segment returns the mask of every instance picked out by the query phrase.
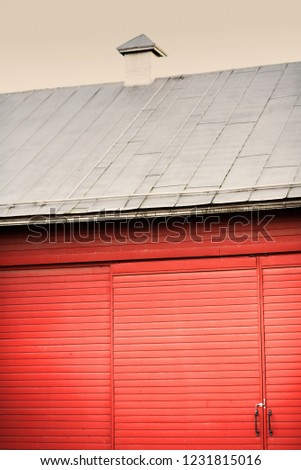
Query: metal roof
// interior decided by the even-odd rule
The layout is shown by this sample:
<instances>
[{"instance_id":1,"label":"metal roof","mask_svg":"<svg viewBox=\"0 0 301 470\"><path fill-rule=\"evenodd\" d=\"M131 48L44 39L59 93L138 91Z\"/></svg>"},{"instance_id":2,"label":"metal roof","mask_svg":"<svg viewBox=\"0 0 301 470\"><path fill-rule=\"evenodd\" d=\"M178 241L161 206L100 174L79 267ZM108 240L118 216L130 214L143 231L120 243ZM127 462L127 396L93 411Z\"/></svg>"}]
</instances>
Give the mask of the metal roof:
<instances>
[{"instance_id":1,"label":"metal roof","mask_svg":"<svg viewBox=\"0 0 301 470\"><path fill-rule=\"evenodd\" d=\"M113 211L124 213L160 210L164 208L175 212L185 207L222 208L234 204L250 207L259 203L278 201L289 202L301 197L301 62L176 77L156 79L152 85L136 87L125 87L120 83L42 90L0 95L0 215L1 219L46 214L51 209L59 214L82 214Z\"/></svg>"}]
</instances>

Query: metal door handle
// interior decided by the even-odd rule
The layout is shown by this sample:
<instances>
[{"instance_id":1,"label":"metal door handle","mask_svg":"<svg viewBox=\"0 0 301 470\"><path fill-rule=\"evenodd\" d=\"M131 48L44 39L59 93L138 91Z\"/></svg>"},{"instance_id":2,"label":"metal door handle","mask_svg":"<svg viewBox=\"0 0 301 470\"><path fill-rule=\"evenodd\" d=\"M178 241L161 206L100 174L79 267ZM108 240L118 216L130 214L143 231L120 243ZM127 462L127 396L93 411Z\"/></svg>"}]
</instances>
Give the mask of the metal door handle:
<instances>
[{"instance_id":1,"label":"metal door handle","mask_svg":"<svg viewBox=\"0 0 301 470\"><path fill-rule=\"evenodd\" d=\"M258 419L259 413L258 408L261 407L265 407L265 398L262 403L257 403L255 406L255 433L257 437L258 435L259 437L260 433L258 429Z\"/></svg>"},{"instance_id":2,"label":"metal door handle","mask_svg":"<svg viewBox=\"0 0 301 470\"><path fill-rule=\"evenodd\" d=\"M259 436L260 435L257 425L257 420L259 413L257 407L255 410L255 432L256 436Z\"/></svg>"},{"instance_id":3,"label":"metal door handle","mask_svg":"<svg viewBox=\"0 0 301 470\"><path fill-rule=\"evenodd\" d=\"M268 416L268 430L269 436L273 436L273 432L271 428L271 422L272 410L270 409L267 414Z\"/></svg>"}]
</instances>

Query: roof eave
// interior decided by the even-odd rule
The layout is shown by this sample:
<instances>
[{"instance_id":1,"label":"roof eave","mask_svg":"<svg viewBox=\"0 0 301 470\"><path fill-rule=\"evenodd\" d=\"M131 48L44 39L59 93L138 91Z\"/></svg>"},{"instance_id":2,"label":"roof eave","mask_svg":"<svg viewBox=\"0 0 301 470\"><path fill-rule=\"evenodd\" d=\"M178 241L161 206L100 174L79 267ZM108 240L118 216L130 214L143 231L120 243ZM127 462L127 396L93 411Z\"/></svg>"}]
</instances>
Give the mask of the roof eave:
<instances>
[{"instance_id":1,"label":"roof eave","mask_svg":"<svg viewBox=\"0 0 301 470\"><path fill-rule=\"evenodd\" d=\"M196 206L173 208L162 208L138 210L98 212L50 215L49 214L17 217L4 217L0 218L0 226L21 226L45 224L86 222L105 221L148 218L156 218L203 215L210 214L219 214L273 210L301 208L301 198L296 199L279 201L266 201L255 203L226 204L222 205Z\"/></svg>"}]
</instances>

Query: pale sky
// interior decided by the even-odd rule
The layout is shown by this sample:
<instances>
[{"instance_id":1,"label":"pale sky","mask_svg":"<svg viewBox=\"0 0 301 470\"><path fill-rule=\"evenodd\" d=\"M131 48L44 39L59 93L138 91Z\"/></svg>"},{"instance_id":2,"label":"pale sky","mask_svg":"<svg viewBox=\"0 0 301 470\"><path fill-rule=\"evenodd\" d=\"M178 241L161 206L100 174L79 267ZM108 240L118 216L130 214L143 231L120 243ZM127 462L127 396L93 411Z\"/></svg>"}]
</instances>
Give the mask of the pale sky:
<instances>
[{"instance_id":1,"label":"pale sky","mask_svg":"<svg viewBox=\"0 0 301 470\"><path fill-rule=\"evenodd\" d=\"M142 33L146 34L168 54L167 58L158 59L154 66L154 76L163 76L195 73L266 64L301 61L301 0L0 0L0 93L5 92L63 86L123 81L124 74L124 59L116 50L117 46Z\"/></svg>"}]
</instances>

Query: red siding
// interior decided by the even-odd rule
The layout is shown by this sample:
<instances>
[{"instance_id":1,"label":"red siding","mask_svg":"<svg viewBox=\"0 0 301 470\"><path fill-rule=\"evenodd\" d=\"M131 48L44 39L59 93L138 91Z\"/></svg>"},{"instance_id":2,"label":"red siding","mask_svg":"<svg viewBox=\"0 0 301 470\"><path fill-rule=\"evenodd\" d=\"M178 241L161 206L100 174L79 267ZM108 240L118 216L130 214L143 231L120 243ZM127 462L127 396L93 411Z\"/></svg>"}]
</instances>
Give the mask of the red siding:
<instances>
[{"instance_id":1,"label":"red siding","mask_svg":"<svg viewBox=\"0 0 301 470\"><path fill-rule=\"evenodd\" d=\"M1 229L0 243L0 265L5 266L58 263L94 262L172 258L199 257L215 257L220 256L301 251L301 222L300 211L287 210L270 213L262 213L215 216L204 216L203 223L200 219L190 218L188 222L177 218L176 222L160 220L156 221L116 222L113 230L113 222L91 225L82 224L80 231L77 225L63 227L60 223L57 228L53 226L48 234L45 226L42 231L43 237L38 244L36 239L31 239L30 243L26 240L34 234L25 227L16 227ZM269 239L258 222L266 216L271 216L266 227Z\"/></svg>"},{"instance_id":2,"label":"red siding","mask_svg":"<svg viewBox=\"0 0 301 470\"><path fill-rule=\"evenodd\" d=\"M262 237L252 225L231 227L230 216L223 216L218 224L198 227L198 241L192 236L197 226L187 223L181 240L169 240L170 227L153 225L145 240L136 240L128 226L110 241L103 241L104 231L80 244L77 231L68 243L60 228L55 241L51 238L40 244L26 242L27 228L4 229L1 235L1 301L0 384L2 388L0 412L0 447L6 449L85 449L134 448L301 449L300 315L301 295L301 221L296 211L275 212L269 227L269 239ZM255 436L254 423L255 404L261 402L265 397L268 407L259 409L258 426L261 435ZM268 435L267 412L272 409L271 421L273 436ZM112 298L112 273L114 281L114 298Z\"/></svg>"},{"instance_id":3,"label":"red siding","mask_svg":"<svg viewBox=\"0 0 301 470\"><path fill-rule=\"evenodd\" d=\"M100 267L70 267L11 270L1 272L1 355L0 364L1 398L0 449L70 449L84 448L111 449L111 390L110 359L111 349L109 268Z\"/></svg>"}]
</instances>

